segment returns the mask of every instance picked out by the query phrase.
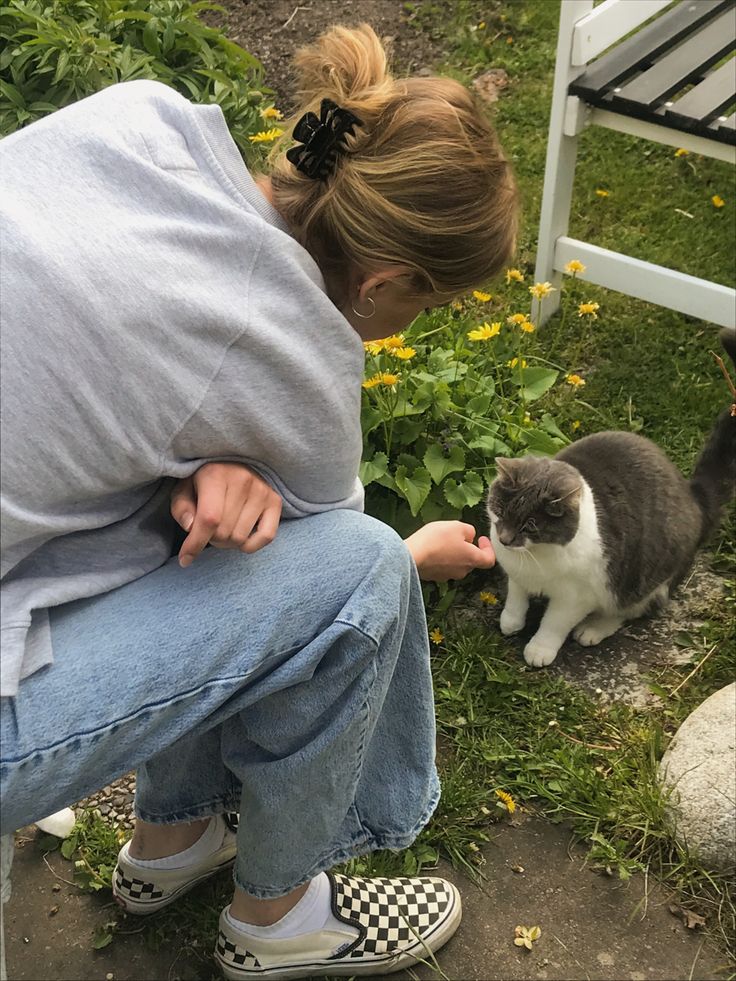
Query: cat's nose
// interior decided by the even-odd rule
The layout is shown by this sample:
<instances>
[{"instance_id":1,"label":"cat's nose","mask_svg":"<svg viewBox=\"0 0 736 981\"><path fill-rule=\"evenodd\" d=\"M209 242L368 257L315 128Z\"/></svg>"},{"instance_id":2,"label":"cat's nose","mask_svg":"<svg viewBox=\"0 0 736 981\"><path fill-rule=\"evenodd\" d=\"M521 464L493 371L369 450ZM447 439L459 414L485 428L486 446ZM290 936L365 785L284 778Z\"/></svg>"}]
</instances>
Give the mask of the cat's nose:
<instances>
[{"instance_id":1,"label":"cat's nose","mask_svg":"<svg viewBox=\"0 0 736 981\"><path fill-rule=\"evenodd\" d=\"M507 529L499 530L498 537L500 542L505 546L510 546L513 542L515 538L515 533Z\"/></svg>"}]
</instances>

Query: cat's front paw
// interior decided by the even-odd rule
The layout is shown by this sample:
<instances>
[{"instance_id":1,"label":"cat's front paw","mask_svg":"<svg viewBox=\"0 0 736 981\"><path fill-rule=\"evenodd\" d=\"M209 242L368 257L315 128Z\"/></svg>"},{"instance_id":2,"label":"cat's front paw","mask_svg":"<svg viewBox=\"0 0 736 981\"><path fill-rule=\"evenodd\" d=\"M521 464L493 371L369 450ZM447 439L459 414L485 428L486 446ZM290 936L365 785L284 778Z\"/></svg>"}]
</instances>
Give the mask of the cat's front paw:
<instances>
[{"instance_id":1,"label":"cat's front paw","mask_svg":"<svg viewBox=\"0 0 736 981\"><path fill-rule=\"evenodd\" d=\"M502 633L506 636L518 633L524 628L526 620L526 615L515 611L511 611L506 608L501 613L499 625Z\"/></svg>"},{"instance_id":2,"label":"cat's front paw","mask_svg":"<svg viewBox=\"0 0 736 981\"><path fill-rule=\"evenodd\" d=\"M591 615L574 629L573 636L576 642L585 647L596 646L619 629L624 621L618 617L596 616Z\"/></svg>"},{"instance_id":3,"label":"cat's front paw","mask_svg":"<svg viewBox=\"0 0 736 981\"><path fill-rule=\"evenodd\" d=\"M538 668L545 667L552 663L555 659L559 650L557 646L541 641L534 637L527 644L524 649L524 658L527 664L533 667Z\"/></svg>"}]
</instances>

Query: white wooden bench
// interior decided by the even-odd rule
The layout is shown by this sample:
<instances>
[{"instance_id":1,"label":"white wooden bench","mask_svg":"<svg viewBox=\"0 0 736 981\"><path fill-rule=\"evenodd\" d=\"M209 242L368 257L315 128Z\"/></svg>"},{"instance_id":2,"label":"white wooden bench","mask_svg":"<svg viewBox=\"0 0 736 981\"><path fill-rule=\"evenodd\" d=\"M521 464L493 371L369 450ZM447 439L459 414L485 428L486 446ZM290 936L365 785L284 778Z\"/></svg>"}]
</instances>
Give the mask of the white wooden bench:
<instances>
[{"instance_id":1,"label":"white wooden bench","mask_svg":"<svg viewBox=\"0 0 736 981\"><path fill-rule=\"evenodd\" d=\"M562 0L535 276L537 282L550 282L559 289L562 269L570 259L578 259L586 265L585 280L723 326L736 327L736 292L729 288L568 237L568 225L574 182L578 135L588 125L598 125L736 164L736 114L731 114L736 100L736 56L724 61L736 49L736 0L606 0L595 7L593 0ZM545 318L551 316L559 302L559 290L545 302ZM648 24L643 23L665 8L670 8Z\"/></svg>"}]
</instances>

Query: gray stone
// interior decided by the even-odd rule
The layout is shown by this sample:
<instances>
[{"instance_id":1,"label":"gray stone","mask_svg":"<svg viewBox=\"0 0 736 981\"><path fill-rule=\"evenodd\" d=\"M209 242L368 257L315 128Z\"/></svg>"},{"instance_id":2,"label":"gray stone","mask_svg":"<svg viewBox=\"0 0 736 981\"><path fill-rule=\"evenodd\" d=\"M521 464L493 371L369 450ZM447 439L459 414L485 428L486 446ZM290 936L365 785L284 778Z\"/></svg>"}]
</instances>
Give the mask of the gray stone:
<instances>
[{"instance_id":1,"label":"gray stone","mask_svg":"<svg viewBox=\"0 0 736 981\"><path fill-rule=\"evenodd\" d=\"M736 864L736 682L711 695L682 724L660 763L660 778L665 789L671 791L670 808L676 838L703 861L714 868L725 869Z\"/></svg>"}]
</instances>

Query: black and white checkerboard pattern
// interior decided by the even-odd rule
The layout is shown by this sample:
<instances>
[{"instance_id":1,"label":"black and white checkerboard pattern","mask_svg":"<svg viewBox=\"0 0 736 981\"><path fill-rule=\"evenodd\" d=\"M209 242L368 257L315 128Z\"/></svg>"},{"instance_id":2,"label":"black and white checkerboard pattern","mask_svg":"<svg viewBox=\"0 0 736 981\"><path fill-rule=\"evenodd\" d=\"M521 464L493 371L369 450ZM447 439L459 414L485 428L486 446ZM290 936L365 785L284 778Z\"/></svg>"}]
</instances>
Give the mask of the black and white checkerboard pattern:
<instances>
[{"instance_id":1,"label":"black and white checkerboard pattern","mask_svg":"<svg viewBox=\"0 0 736 981\"><path fill-rule=\"evenodd\" d=\"M442 879L424 878L403 878L397 879L379 878L363 879L334 874L335 892L334 900L337 914L342 918L361 925L366 932L365 937L349 954L349 958L358 958L370 954L381 955L416 941L438 926L444 919L450 907L452 896L446 883Z\"/></svg>"},{"instance_id":2,"label":"black and white checkerboard pattern","mask_svg":"<svg viewBox=\"0 0 736 981\"><path fill-rule=\"evenodd\" d=\"M257 957L246 949L238 945L231 942L220 930L217 943L217 952L222 961L227 964L236 966L247 969L261 967L260 963Z\"/></svg>"},{"instance_id":3,"label":"black and white checkerboard pattern","mask_svg":"<svg viewBox=\"0 0 736 981\"><path fill-rule=\"evenodd\" d=\"M135 878L127 878L120 870L119 865L115 872L115 885L118 892L132 899L141 900L153 900L162 898L164 894L163 890L157 888L155 884Z\"/></svg>"}]
</instances>

